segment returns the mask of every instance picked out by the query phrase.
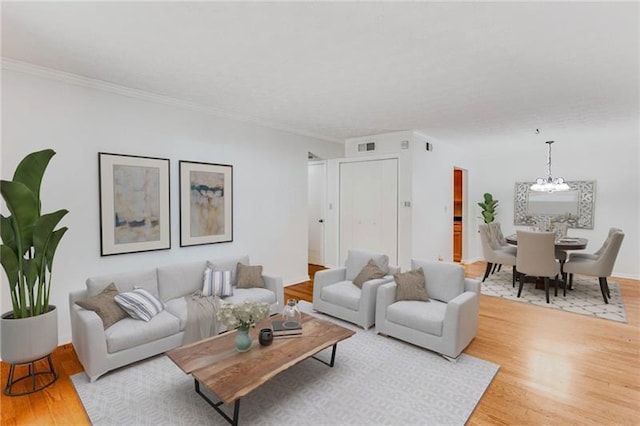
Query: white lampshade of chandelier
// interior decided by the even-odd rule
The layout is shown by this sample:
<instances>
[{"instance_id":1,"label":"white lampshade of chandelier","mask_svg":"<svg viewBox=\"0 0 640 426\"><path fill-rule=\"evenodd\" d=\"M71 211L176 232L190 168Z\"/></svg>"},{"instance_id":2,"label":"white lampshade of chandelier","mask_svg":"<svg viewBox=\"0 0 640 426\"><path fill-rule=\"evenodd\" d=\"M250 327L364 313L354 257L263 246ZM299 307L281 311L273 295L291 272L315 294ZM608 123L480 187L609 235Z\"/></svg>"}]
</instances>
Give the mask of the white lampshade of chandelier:
<instances>
[{"instance_id":1,"label":"white lampshade of chandelier","mask_svg":"<svg viewBox=\"0 0 640 426\"><path fill-rule=\"evenodd\" d=\"M560 177L556 178L553 178L551 172L551 145L555 141L547 141L549 149L548 154L548 178L538 178L534 184L530 188L530 190L540 192L550 192L567 191L570 189L569 185L565 183L564 178Z\"/></svg>"},{"instance_id":2,"label":"white lampshade of chandelier","mask_svg":"<svg viewBox=\"0 0 640 426\"><path fill-rule=\"evenodd\" d=\"M544 192L549 192L568 191L570 188L568 184L564 182L564 179L560 177L556 178L549 177L548 179L538 178L537 181L529 188L533 191Z\"/></svg>"}]
</instances>

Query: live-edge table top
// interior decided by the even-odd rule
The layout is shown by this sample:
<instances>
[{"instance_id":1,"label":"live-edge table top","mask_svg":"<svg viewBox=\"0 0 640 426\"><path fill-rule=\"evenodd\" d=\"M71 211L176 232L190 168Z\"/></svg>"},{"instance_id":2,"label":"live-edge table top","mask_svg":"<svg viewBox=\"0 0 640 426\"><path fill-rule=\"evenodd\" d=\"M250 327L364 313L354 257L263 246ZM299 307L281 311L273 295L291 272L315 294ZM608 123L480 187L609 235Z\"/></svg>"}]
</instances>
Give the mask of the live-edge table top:
<instances>
[{"instance_id":1,"label":"live-edge table top","mask_svg":"<svg viewBox=\"0 0 640 426\"><path fill-rule=\"evenodd\" d=\"M334 323L303 313L302 318L303 335L299 337L275 338L270 346L262 346L258 343L257 334L261 328L270 328L273 317L268 318L250 330L253 340L252 347L249 351L240 353L235 348L236 331L231 331L171 350L167 352L168 357L184 372L191 375L217 395L223 403L228 404L247 394L281 372L324 349L352 336L355 332Z\"/></svg>"}]
</instances>

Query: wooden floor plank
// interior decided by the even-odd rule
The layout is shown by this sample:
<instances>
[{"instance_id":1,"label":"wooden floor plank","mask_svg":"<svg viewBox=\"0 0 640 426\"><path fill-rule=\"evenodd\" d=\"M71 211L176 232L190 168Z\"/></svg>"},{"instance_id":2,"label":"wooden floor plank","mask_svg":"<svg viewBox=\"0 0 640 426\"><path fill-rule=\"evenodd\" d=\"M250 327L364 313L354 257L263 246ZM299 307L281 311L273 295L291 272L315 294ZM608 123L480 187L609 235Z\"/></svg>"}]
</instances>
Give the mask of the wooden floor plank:
<instances>
[{"instance_id":1,"label":"wooden floor plank","mask_svg":"<svg viewBox=\"0 0 640 426\"><path fill-rule=\"evenodd\" d=\"M464 353L501 365L500 369L469 420L469 425L558 424L582 424L586 425L619 424L637 424L640 417L640 281L618 278L611 278L620 283L628 324L579 315L487 296L481 296L479 332ZM69 377L83 370L71 345L56 348L52 358L60 377L56 383L38 394L13 398L1 395L1 425L88 425L89 421ZM314 283L310 281L285 288L285 299L290 298L312 301ZM485 263L479 262L466 266L467 276L476 277L484 272ZM2 362L1 374L3 387L6 382L8 366ZM310 277L323 267L310 265L309 272Z\"/></svg>"}]
</instances>

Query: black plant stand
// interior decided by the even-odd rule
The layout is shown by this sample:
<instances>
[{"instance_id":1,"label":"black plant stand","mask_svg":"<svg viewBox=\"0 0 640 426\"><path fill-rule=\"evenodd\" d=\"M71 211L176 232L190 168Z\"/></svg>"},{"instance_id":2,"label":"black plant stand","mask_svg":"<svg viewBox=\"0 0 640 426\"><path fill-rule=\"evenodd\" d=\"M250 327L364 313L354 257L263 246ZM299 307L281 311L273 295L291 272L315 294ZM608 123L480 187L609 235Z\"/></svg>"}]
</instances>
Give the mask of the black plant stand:
<instances>
[{"instance_id":1,"label":"black plant stand","mask_svg":"<svg viewBox=\"0 0 640 426\"><path fill-rule=\"evenodd\" d=\"M30 394L42 390L57 381L58 375L54 368L51 358L51 354L30 362L14 364L10 364L10 367L6 386L3 391L4 394L8 396L18 396ZM31 390L17 393L13 393L12 390L13 385L23 380L26 380L31 378L32 382ZM15 367L28 364L28 373L25 375L14 380ZM51 375L52 379L43 385L36 387L36 377L39 375ZM45 371L36 371L36 362L46 359L47 360L49 369Z\"/></svg>"}]
</instances>

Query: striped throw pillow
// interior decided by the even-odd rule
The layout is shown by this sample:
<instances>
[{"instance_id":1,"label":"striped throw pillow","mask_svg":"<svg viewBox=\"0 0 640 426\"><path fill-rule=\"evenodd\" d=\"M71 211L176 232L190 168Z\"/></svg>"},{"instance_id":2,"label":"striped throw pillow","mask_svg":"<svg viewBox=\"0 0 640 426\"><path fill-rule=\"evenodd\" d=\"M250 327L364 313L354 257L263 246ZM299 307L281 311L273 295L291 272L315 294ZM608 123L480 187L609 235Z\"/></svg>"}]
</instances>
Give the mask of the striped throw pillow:
<instances>
[{"instance_id":1,"label":"striped throw pillow","mask_svg":"<svg viewBox=\"0 0 640 426\"><path fill-rule=\"evenodd\" d=\"M146 322L150 321L152 318L164 310L164 304L146 290L142 289L135 289L132 291L118 294L114 298L117 304L132 318L142 320Z\"/></svg>"},{"instance_id":2,"label":"striped throw pillow","mask_svg":"<svg viewBox=\"0 0 640 426\"><path fill-rule=\"evenodd\" d=\"M231 271L217 271L210 268L205 268L204 279L202 292L203 296L216 296L224 298L233 295L233 290L231 278Z\"/></svg>"}]
</instances>

